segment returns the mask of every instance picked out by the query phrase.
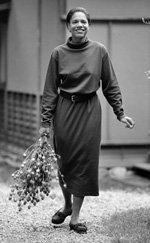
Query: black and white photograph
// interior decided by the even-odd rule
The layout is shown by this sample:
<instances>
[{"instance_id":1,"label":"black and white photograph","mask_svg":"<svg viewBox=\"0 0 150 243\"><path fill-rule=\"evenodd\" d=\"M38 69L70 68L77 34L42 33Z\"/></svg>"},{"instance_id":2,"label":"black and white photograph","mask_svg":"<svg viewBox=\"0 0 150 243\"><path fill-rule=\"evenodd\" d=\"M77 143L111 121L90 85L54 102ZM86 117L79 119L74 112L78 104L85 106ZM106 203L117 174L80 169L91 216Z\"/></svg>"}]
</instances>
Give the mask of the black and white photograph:
<instances>
[{"instance_id":1,"label":"black and white photograph","mask_svg":"<svg viewBox=\"0 0 150 243\"><path fill-rule=\"evenodd\" d=\"M0 0L0 243L131 243L150 243L150 0L144 0L17 0Z\"/></svg>"}]
</instances>

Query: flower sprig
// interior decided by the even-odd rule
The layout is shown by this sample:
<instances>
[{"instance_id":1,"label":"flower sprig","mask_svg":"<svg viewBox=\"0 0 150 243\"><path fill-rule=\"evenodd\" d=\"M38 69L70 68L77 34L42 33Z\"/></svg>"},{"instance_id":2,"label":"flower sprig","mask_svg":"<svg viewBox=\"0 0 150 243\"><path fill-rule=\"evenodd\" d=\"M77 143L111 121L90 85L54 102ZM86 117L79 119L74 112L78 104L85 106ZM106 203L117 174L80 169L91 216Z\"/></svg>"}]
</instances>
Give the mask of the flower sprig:
<instances>
[{"instance_id":1,"label":"flower sprig","mask_svg":"<svg viewBox=\"0 0 150 243\"><path fill-rule=\"evenodd\" d=\"M142 17L142 20L144 24L150 25L150 19ZM145 72L145 74L149 80L150 78L150 70L149 70Z\"/></svg>"},{"instance_id":2,"label":"flower sprig","mask_svg":"<svg viewBox=\"0 0 150 243\"><path fill-rule=\"evenodd\" d=\"M146 24L150 25L150 19L142 17L142 20L144 24Z\"/></svg>"}]
</instances>

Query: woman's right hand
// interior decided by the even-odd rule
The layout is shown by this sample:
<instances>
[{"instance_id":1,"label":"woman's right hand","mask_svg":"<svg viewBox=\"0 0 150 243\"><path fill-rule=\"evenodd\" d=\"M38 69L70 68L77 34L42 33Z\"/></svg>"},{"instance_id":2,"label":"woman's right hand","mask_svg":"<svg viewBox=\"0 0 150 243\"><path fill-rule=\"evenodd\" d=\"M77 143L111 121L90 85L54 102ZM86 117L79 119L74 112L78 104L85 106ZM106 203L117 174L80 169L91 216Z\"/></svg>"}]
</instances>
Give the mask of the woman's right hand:
<instances>
[{"instance_id":1,"label":"woman's right hand","mask_svg":"<svg viewBox=\"0 0 150 243\"><path fill-rule=\"evenodd\" d=\"M40 127L39 132L40 136L43 136L41 135L45 134L49 136L50 136L50 130L52 130L48 127Z\"/></svg>"},{"instance_id":2,"label":"woman's right hand","mask_svg":"<svg viewBox=\"0 0 150 243\"><path fill-rule=\"evenodd\" d=\"M53 137L53 128L51 127L45 127L47 128L43 127L40 127L39 132L40 137L45 134L46 135L48 140L54 150Z\"/></svg>"}]
</instances>

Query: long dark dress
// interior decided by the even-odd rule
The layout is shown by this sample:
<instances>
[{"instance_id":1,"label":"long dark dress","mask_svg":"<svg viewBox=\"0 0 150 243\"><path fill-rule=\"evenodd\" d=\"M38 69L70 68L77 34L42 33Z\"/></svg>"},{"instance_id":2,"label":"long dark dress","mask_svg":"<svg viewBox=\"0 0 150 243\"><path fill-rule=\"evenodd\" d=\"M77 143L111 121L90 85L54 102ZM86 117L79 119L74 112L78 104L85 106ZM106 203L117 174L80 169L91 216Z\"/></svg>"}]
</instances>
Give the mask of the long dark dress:
<instances>
[{"instance_id":1,"label":"long dark dress","mask_svg":"<svg viewBox=\"0 0 150 243\"><path fill-rule=\"evenodd\" d=\"M61 90L71 94L86 94L94 92L98 90L100 86L100 80L102 80L102 89L105 96L109 103L112 107L118 119L125 114L122 105L122 101L120 89L107 51L104 45L87 39L87 41L80 45L75 45L71 43L71 39L68 39L67 43L61 45L54 49L50 60L43 94L42 109L42 126L48 127L52 121L54 125L54 141L56 153L58 153L61 157L59 162L60 170L64 177L64 181L66 182L68 191L75 196L86 196L88 195L95 196L99 195L98 176L99 155L100 151L101 131L101 108L99 99L97 95L88 100L75 103L63 97L59 94L59 90ZM62 181L60 177L60 185Z\"/></svg>"}]
</instances>

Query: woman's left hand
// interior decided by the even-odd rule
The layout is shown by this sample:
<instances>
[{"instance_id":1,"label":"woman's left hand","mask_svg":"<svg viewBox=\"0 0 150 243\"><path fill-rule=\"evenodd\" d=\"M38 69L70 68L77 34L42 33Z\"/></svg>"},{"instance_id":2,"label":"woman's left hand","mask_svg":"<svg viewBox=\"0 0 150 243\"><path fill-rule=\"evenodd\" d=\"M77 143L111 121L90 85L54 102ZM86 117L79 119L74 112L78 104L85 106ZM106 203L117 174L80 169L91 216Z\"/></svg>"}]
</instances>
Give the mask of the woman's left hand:
<instances>
[{"instance_id":1,"label":"woman's left hand","mask_svg":"<svg viewBox=\"0 0 150 243\"><path fill-rule=\"evenodd\" d=\"M126 124L126 128L128 128L132 129L133 128L135 124L132 118L128 117L129 116L125 116L119 120L121 121L121 122Z\"/></svg>"}]
</instances>

